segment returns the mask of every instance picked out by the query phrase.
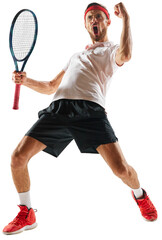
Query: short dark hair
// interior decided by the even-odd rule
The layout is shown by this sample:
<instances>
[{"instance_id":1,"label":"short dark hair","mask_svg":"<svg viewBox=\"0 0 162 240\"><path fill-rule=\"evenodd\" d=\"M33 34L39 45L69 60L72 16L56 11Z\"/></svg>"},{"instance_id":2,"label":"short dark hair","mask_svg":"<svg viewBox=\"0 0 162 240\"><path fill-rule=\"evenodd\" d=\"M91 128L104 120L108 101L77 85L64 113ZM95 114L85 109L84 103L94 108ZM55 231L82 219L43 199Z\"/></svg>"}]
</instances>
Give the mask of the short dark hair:
<instances>
[{"instance_id":1,"label":"short dark hair","mask_svg":"<svg viewBox=\"0 0 162 240\"><path fill-rule=\"evenodd\" d=\"M94 2L92 3L90 3L87 7L85 11L86 13L86 10L90 7L95 5L103 7L108 13L109 17L110 15L106 7L98 3ZM106 17L107 17L107 16L106 15Z\"/></svg>"}]
</instances>

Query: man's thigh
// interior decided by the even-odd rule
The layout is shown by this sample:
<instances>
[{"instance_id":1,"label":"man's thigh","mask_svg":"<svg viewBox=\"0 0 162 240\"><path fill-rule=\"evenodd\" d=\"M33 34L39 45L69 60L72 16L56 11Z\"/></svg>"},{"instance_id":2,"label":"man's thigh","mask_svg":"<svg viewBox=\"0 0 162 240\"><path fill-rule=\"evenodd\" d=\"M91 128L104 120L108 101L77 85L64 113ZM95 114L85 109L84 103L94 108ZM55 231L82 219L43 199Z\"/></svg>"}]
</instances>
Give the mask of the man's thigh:
<instances>
[{"instance_id":1,"label":"man's thigh","mask_svg":"<svg viewBox=\"0 0 162 240\"><path fill-rule=\"evenodd\" d=\"M113 142L115 143L110 143L101 145L96 149L99 153L104 159L113 171L127 166L128 165L122 152L122 151L118 142Z\"/></svg>"},{"instance_id":2,"label":"man's thigh","mask_svg":"<svg viewBox=\"0 0 162 240\"><path fill-rule=\"evenodd\" d=\"M46 145L35 139L29 136L24 136L14 151L14 153L12 154L19 156L24 157L28 160L36 154L41 151L45 149L46 147Z\"/></svg>"}]
</instances>

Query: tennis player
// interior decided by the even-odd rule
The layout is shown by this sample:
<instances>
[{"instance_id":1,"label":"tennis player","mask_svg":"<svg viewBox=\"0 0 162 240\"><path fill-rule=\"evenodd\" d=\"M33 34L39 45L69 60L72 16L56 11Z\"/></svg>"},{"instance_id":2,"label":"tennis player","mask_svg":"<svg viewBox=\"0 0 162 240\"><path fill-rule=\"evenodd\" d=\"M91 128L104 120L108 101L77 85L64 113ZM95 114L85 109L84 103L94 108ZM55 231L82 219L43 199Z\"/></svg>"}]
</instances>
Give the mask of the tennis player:
<instances>
[{"instance_id":1,"label":"tennis player","mask_svg":"<svg viewBox=\"0 0 162 240\"><path fill-rule=\"evenodd\" d=\"M109 166L115 175L131 188L133 197L140 209L142 216L149 221L153 221L157 219L157 212L154 206L150 200L145 190L141 188L136 172L126 161L119 145L118 140L108 120L105 110L105 99L107 86L110 82L112 76L118 68L122 68L123 64L131 59L132 47L132 41L130 27L130 18L125 7L122 2L114 6L114 14L121 19L123 24L120 42L120 45L113 44L108 38L107 31L111 22L110 15L107 8L97 3L92 3L87 6L84 14L85 26L89 34L92 41L92 45L88 45L84 51L75 54L71 57L68 63L60 73L51 81L44 82L33 80L27 77L25 72L17 73L13 72L13 81L17 84L21 84L43 94L54 94L53 101L47 108L39 112L39 119L25 135L16 148L12 155L11 165L13 180L20 198L20 211L14 220L7 225L3 231L6 234L12 234L36 227L36 217L30 201L30 180L28 172L28 162L33 156L42 150L56 157L58 157L70 142L74 139L78 147L82 153L99 153Z\"/></svg>"}]
</instances>

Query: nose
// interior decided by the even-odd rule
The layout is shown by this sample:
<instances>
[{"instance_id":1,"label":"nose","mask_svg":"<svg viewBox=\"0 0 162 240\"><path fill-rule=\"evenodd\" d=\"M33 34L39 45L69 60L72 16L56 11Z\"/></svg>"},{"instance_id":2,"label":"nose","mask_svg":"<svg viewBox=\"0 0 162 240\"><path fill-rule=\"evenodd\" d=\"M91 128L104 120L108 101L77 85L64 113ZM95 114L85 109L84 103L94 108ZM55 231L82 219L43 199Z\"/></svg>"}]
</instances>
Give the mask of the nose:
<instances>
[{"instance_id":1,"label":"nose","mask_svg":"<svg viewBox=\"0 0 162 240\"><path fill-rule=\"evenodd\" d=\"M93 24L98 22L97 17L93 16L91 22Z\"/></svg>"},{"instance_id":2,"label":"nose","mask_svg":"<svg viewBox=\"0 0 162 240\"><path fill-rule=\"evenodd\" d=\"M92 16L91 22L93 23L98 22L98 20L96 16Z\"/></svg>"}]
</instances>

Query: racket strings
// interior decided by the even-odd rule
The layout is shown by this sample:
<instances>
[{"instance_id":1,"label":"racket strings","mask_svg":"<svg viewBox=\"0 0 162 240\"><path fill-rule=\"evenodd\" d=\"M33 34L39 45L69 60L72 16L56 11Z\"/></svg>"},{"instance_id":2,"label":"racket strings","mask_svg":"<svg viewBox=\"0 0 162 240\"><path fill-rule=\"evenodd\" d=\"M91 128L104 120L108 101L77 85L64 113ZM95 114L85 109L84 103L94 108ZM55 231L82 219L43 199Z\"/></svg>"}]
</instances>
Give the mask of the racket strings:
<instances>
[{"instance_id":1,"label":"racket strings","mask_svg":"<svg viewBox=\"0 0 162 240\"><path fill-rule=\"evenodd\" d=\"M35 35L35 31L36 27L35 24L35 20L32 14L33 13L31 13L27 11L23 11L18 17L15 23L13 31L12 44L14 53L17 60L20 61L24 59L28 54L30 51L33 44L34 39Z\"/></svg>"}]
</instances>

